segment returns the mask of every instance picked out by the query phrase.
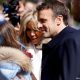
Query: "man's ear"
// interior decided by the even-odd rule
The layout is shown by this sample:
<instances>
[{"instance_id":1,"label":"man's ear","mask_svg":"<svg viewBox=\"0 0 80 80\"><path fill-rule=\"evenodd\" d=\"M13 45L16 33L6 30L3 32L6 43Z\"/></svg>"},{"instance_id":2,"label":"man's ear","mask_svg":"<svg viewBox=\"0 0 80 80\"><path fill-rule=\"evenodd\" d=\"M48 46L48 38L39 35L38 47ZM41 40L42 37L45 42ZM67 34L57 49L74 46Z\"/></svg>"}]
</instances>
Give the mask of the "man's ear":
<instances>
[{"instance_id":1,"label":"man's ear","mask_svg":"<svg viewBox=\"0 0 80 80\"><path fill-rule=\"evenodd\" d=\"M63 17L64 16L60 15L56 17L55 21L57 26L59 26L63 21Z\"/></svg>"}]
</instances>

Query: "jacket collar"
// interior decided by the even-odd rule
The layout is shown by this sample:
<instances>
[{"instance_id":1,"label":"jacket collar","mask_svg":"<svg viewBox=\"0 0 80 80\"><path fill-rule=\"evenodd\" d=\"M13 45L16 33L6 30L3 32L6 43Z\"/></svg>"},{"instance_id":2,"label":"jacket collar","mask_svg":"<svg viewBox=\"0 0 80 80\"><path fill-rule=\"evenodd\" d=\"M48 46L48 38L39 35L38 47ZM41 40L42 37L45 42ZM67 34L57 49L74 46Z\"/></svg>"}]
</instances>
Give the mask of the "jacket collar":
<instances>
[{"instance_id":1,"label":"jacket collar","mask_svg":"<svg viewBox=\"0 0 80 80\"><path fill-rule=\"evenodd\" d=\"M60 41L66 37L67 37L67 35L76 31L75 29L69 26L66 26L59 34L52 38L52 40L47 44L43 44L43 47L49 48L54 46L60 42ZM53 45L52 46L52 44L53 44Z\"/></svg>"}]
</instances>

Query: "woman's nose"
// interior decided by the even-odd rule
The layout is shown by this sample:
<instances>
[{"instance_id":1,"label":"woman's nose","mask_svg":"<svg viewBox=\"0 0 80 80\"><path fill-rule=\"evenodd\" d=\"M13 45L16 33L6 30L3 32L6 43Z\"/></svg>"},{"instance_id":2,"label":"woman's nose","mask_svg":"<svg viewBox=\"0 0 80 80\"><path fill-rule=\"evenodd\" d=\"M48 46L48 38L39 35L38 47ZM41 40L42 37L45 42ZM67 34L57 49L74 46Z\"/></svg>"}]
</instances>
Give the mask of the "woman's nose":
<instances>
[{"instance_id":1,"label":"woman's nose","mask_svg":"<svg viewBox=\"0 0 80 80\"><path fill-rule=\"evenodd\" d=\"M34 36L35 34L35 32L33 31L31 31L31 36Z\"/></svg>"}]
</instances>

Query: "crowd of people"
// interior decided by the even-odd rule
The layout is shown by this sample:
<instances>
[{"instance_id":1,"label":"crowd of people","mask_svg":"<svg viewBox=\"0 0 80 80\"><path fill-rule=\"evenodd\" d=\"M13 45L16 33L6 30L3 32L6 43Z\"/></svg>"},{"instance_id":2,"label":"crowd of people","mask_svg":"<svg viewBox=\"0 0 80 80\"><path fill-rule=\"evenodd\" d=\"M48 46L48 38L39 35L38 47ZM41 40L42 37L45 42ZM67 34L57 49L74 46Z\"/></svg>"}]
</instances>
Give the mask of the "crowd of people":
<instances>
[{"instance_id":1,"label":"crowd of people","mask_svg":"<svg viewBox=\"0 0 80 80\"><path fill-rule=\"evenodd\" d=\"M79 12L80 7L79 6L80 1L78 0L71 0L69 3L69 7L66 0L57 0L45 1L38 3L26 0L19 0L18 3L15 8L11 8L16 10L16 16L19 16L19 20L16 25L11 24L14 23L11 21L12 17L8 16L11 14L7 12L4 12L4 6L2 5L0 5L0 80L75 80L80 79L80 35L79 25L76 24L80 24L79 19L80 19ZM7 4L11 4L12 3L8 1Z\"/></svg>"}]
</instances>

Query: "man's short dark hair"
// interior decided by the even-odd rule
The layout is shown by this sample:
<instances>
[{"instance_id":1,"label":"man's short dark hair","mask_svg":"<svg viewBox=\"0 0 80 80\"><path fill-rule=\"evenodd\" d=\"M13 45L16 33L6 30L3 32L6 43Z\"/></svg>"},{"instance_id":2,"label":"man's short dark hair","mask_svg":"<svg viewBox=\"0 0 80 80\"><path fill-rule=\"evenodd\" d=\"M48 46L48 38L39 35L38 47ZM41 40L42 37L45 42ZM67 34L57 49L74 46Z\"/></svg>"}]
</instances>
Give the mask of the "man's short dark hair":
<instances>
[{"instance_id":1,"label":"man's short dark hair","mask_svg":"<svg viewBox=\"0 0 80 80\"><path fill-rule=\"evenodd\" d=\"M67 19L68 21L68 15L69 15L68 11L69 11L65 4L62 3L58 1L53 1L55 2L45 2L38 6L37 9L38 12L45 9L52 9L53 13L54 13L54 17L56 17L60 15L64 16L63 17L64 22L67 26L68 22Z\"/></svg>"}]
</instances>

